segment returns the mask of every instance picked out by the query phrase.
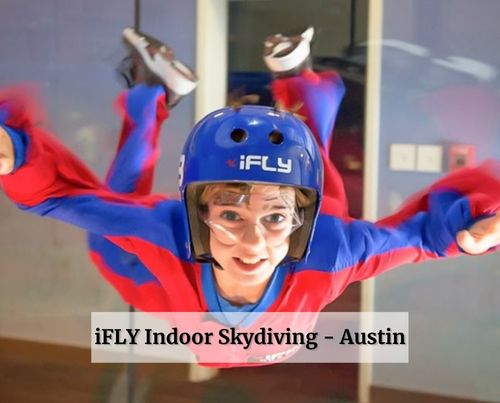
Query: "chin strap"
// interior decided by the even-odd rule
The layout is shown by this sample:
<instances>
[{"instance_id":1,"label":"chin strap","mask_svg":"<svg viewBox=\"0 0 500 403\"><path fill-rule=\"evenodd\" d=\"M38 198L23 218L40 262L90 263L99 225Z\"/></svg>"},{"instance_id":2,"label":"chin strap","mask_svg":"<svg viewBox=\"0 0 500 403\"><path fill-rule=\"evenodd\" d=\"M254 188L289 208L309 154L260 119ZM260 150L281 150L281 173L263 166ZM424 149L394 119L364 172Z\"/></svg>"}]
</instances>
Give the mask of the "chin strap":
<instances>
[{"instance_id":1,"label":"chin strap","mask_svg":"<svg viewBox=\"0 0 500 403\"><path fill-rule=\"evenodd\" d=\"M201 258L197 259L201 262L206 263L211 263L216 269L220 270L224 270L222 266L210 255L209 254L205 254L205 255L199 257Z\"/></svg>"}]
</instances>

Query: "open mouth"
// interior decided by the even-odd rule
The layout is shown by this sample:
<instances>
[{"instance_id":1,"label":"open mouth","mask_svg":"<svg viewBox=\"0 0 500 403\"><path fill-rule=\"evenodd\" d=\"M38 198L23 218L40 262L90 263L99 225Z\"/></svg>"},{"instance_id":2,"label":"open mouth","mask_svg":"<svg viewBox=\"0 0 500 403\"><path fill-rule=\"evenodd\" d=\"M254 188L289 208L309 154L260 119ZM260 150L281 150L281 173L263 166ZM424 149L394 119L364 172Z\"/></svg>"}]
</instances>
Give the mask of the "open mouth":
<instances>
[{"instance_id":1,"label":"open mouth","mask_svg":"<svg viewBox=\"0 0 500 403\"><path fill-rule=\"evenodd\" d=\"M257 269L263 265L268 259L267 258L257 259L244 259L236 257L232 257L238 267L245 271L252 271Z\"/></svg>"}]
</instances>

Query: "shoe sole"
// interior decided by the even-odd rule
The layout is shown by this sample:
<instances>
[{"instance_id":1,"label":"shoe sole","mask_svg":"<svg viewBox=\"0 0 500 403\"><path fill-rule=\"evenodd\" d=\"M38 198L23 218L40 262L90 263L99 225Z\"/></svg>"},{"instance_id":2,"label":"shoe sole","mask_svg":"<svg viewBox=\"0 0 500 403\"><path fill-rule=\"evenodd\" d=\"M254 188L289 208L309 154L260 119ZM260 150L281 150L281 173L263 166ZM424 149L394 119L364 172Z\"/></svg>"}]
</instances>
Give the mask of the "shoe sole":
<instances>
[{"instance_id":1,"label":"shoe sole","mask_svg":"<svg viewBox=\"0 0 500 403\"><path fill-rule=\"evenodd\" d=\"M137 33L133 28L126 28L123 32L123 37L126 45L134 51L140 57L146 68L150 73L170 90L181 96L186 95L196 87L198 79L195 73L187 66L183 63L173 58L173 51L169 47L158 40L149 36L144 35ZM151 47L157 51L153 54L147 49ZM168 52L172 52L171 59L164 55ZM162 54L160 50L164 49Z\"/></svg>"}]
</instances>

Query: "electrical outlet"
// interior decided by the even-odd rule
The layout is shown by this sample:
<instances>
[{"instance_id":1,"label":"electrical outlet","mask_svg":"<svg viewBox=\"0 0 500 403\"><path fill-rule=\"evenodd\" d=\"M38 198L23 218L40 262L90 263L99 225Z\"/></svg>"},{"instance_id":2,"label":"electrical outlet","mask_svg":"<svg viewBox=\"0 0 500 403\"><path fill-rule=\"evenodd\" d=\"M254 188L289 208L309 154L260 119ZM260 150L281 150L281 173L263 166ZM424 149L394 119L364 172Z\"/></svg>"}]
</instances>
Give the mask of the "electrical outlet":
<instances>
[{"instance_id":1,"label":"electrical outlet","mask_svg":"<svg viewBox=\"0 0 500 403\"><path fill-rule=\"evenodd\" d=\"M437 173L442 172L443 160L443 147L439 145L418 145L417 150L417 171L422 172Z\"/></svg>"},{"instance_id":2,"label":"electrical outlet","mask_svg":"<svg viewBox=\"0 0 500 403\"><path fill-rule=\"evenodd\" d=\"M390 169L394 171L414 171L416 167L416 144L391 144L390 149Z\"/></svg>"}]
</instances>

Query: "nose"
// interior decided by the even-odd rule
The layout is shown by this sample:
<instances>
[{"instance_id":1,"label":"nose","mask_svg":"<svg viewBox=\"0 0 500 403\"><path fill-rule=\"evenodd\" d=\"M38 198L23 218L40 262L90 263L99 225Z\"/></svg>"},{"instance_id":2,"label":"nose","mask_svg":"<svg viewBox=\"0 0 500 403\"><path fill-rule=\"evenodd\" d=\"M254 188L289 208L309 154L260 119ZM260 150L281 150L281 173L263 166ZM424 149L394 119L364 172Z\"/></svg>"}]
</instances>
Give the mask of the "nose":
<instances>
[{"instance_id":1,"label":"nose","mask_svg":"<svg viewBox=\"0 0 500 403\"><path fill-rule=\"evenodd\" d=\"M248 252L257 252L263 249L266 244L264 235L261 229L258 224L251 224L246 227L243 233L241 240L241 246L245 248Z\"/></svg>"}]
</instances>

